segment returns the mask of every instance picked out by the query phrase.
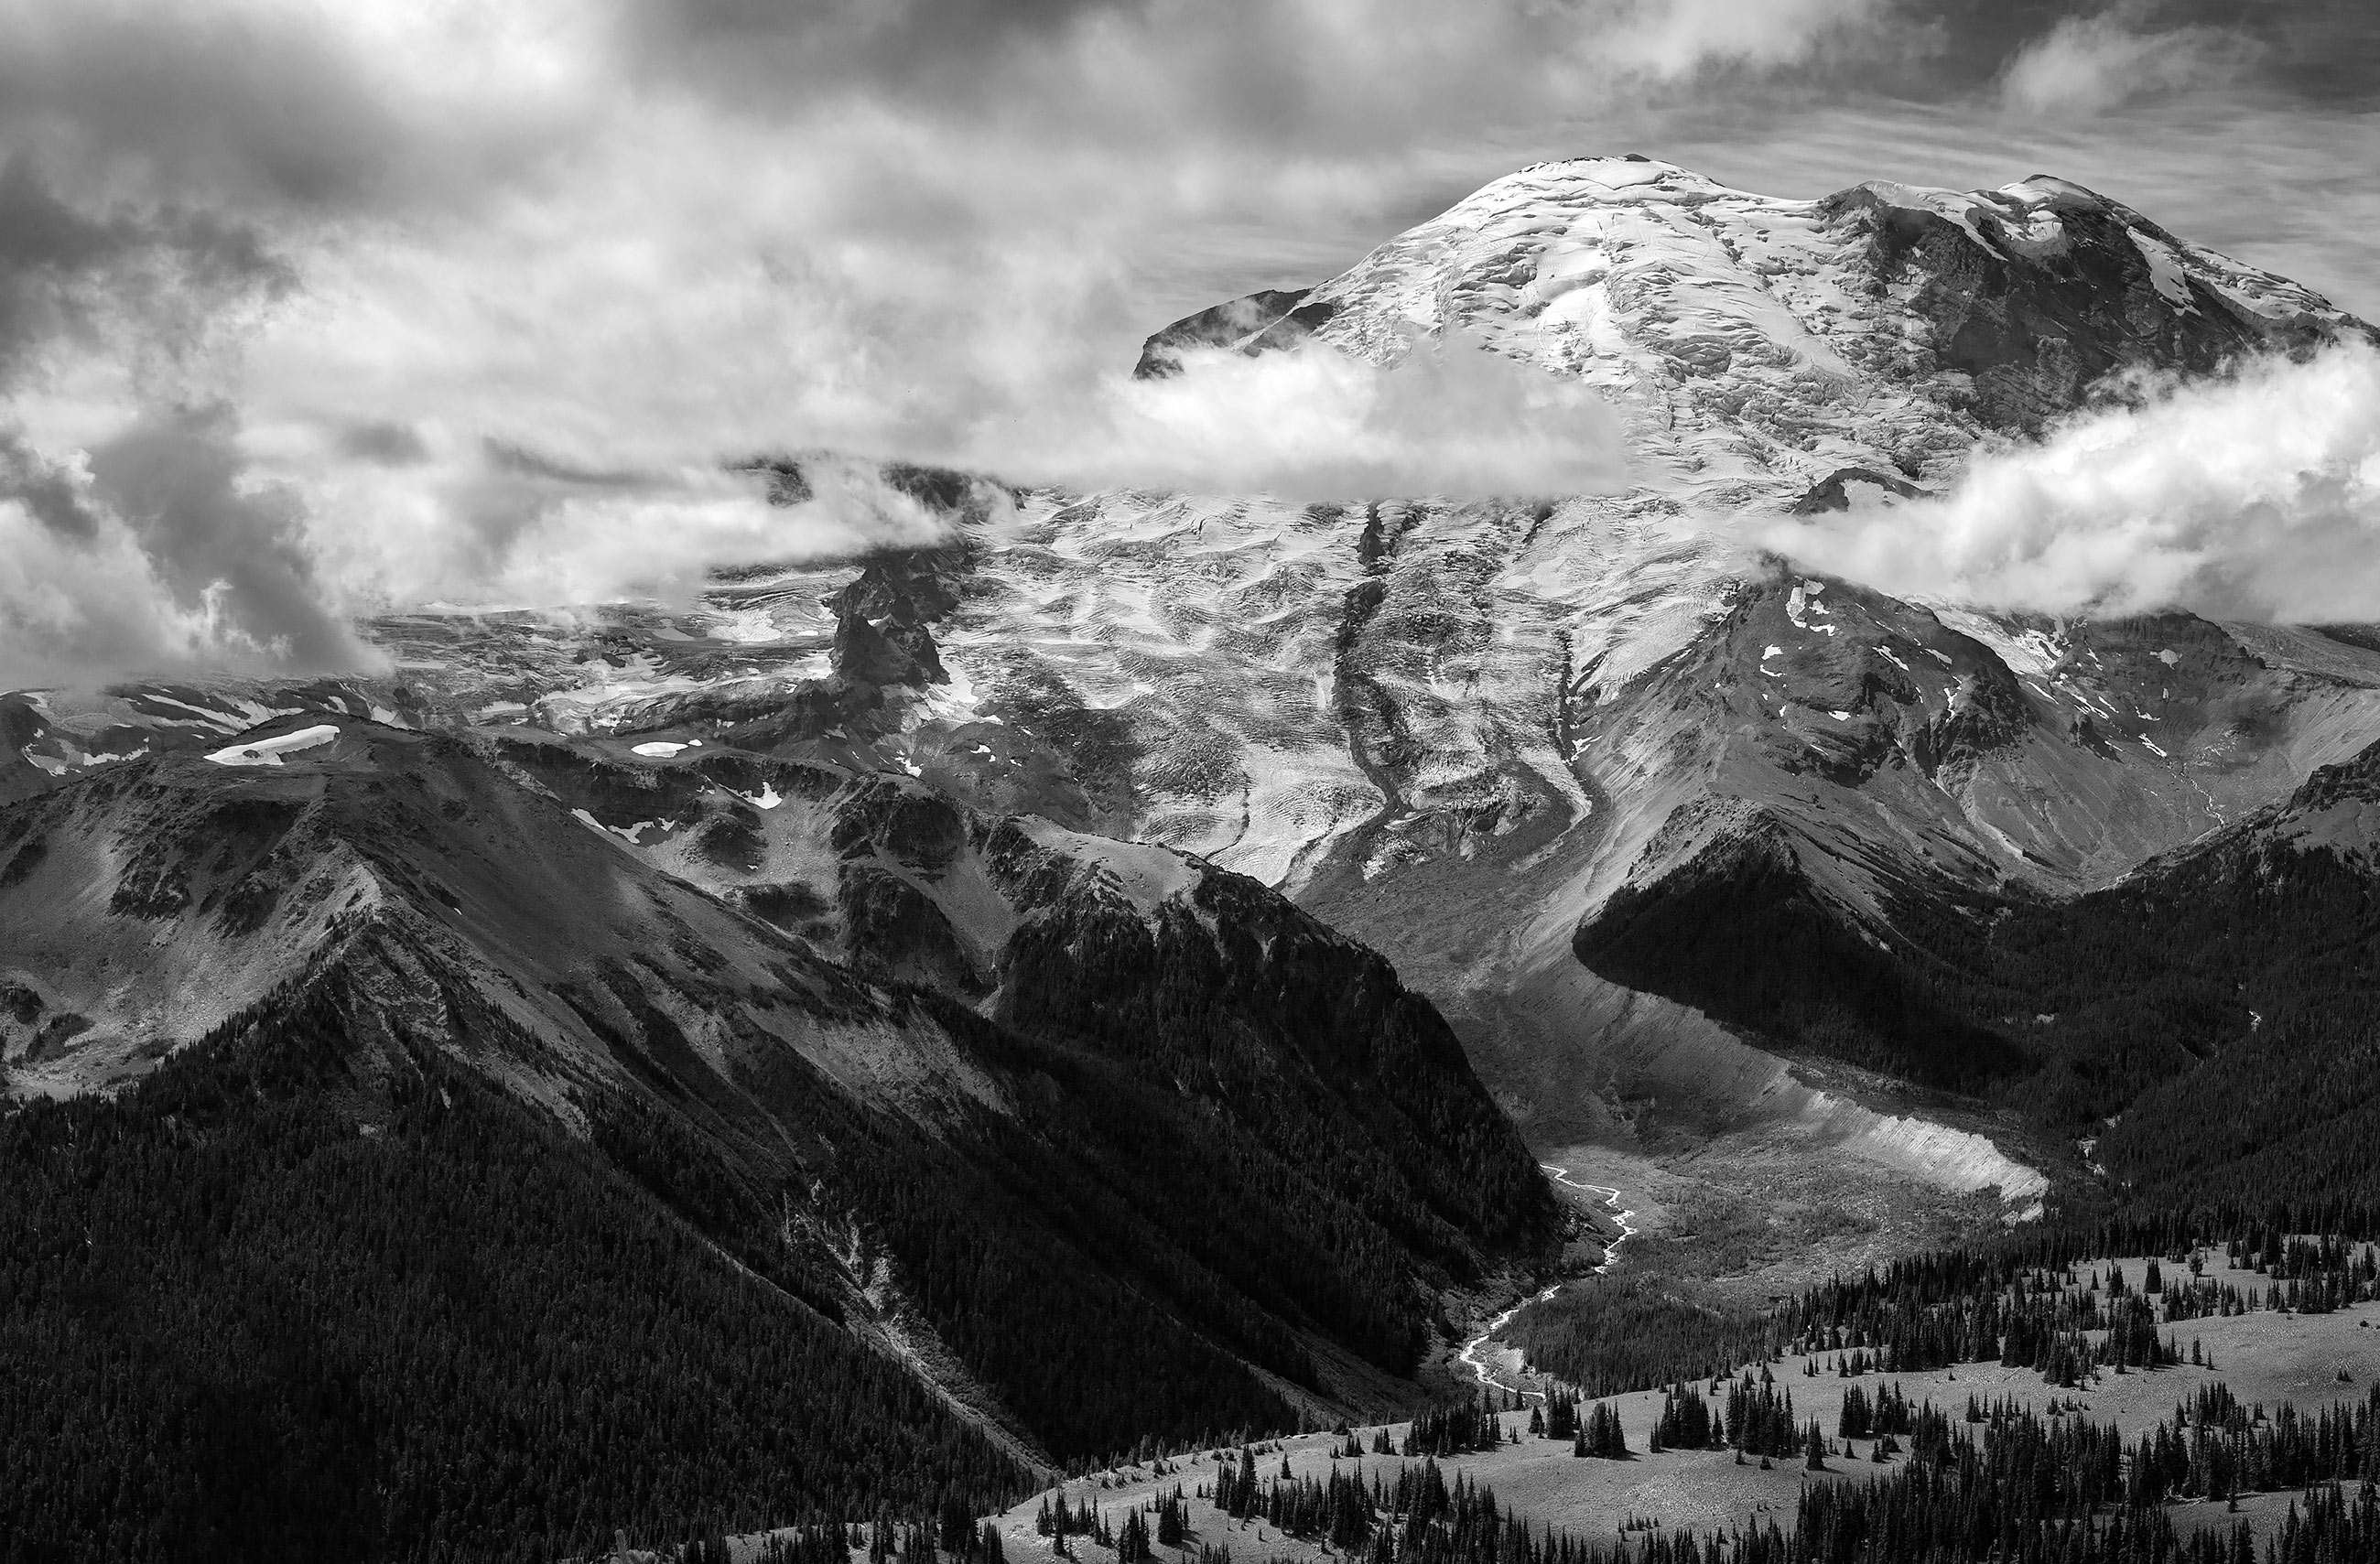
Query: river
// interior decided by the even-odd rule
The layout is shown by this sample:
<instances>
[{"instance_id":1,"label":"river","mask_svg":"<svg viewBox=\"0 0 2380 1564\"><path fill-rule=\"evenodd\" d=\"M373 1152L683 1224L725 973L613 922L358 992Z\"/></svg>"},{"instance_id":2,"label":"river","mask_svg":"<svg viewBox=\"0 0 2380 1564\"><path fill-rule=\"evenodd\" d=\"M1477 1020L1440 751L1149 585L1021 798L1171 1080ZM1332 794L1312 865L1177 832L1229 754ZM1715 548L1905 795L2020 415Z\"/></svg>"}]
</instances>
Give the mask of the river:
<instances>
[{"instance_id":1,"label":"river","mask_svg":"<svg viewBox=\"0 0 2380 1564\"><path fill-rule=\"evenodd\" d=\"M1515 1391L1524 1396L1542 1393L1524 1390L1499 1380L1477 1353L1524 1308L1553 1298L1566 1283L1559 1282L1495 1316L1485 1329L1467 1342L1457 1354L1457 1362L1472 1369L1483 1387ZM1619 1209L1621 1192L1618 1188L1581 1183L1570 1178L1568 1168L1541 1162L1540 1166L1558 1183L1571 1189L1604 1196L1605 1202L1616 1214L1621 1231L1606 1247L1606 1259L1591 1273L1599 1276L1615 1261L1621 1244L1636 1231L1628 1221L1634 1212Z\"/></svg>"}]
</instances>

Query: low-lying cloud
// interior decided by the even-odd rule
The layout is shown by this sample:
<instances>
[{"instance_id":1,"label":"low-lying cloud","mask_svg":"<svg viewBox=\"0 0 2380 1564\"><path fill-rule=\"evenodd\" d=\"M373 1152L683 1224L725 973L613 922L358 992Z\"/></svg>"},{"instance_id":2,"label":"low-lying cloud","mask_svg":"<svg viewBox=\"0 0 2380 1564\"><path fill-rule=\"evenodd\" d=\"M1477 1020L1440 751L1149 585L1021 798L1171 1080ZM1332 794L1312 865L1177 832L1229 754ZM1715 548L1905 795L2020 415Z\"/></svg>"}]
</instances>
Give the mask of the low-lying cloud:
<instances>
[{"instance_id":1,"label":"low-lying cloud","mask_svg":"<svg viewBox=\"0 0 2380 1564\"><path fill-rule=\"evenodd\" d=\"M879 464L826 454L799 458L803 493L772 497L768 474L714 465L587 474L512 447L431 454L407 470L327 479L318 501L371 517L371 525L345 531L327 550L326 564L345 581L366 584L370 596L358 608L417 604L532 607L613 601L631 597L686 600L716 566L846 557L878 547L922 547L946 540L953 521L888 482ZM982 485L987 504L1004 497L993 485Z\"/></svg>"},{"instance_id":2,"label":"low-lying cloud","mask_svg":"<svg viewBox=\"0 0 2380 1564\"><path fill-rule=\"evenodd\" d=\"M1897 595L2064 615L2116 615L2179 605L2213 617L2316 622L2371 619L2380 602L2380 351L2360 342L2329 349L2306 362L2262 358L2221 379L2144 388L2138 403L2076 415L2038 441L1981 449L1961 481L1941 499L1767 528L1760 540L1804 565L1859 580Z\"/></svg>"},{"instance_id":3,"label":"low-lying cloud","mask_svg":"<svg viewBox=\"0 0 2380 1564\"><path fill-rule=\"evenodd\" d=\"M1017 476L1087 487L1111 485L1232 493L1262 492L1293 501L1578 493L1617 491L1626 485L1626 457L1621 423L1608 406L1585 386L1458 338L1417 342L1394 366L1373 365L1314 344L1251 358L1222 349L1185 354L1183 373L1151 381L1108 377L1074 418L1026 418L999 438Z\"/></svg>"}]
</instances>

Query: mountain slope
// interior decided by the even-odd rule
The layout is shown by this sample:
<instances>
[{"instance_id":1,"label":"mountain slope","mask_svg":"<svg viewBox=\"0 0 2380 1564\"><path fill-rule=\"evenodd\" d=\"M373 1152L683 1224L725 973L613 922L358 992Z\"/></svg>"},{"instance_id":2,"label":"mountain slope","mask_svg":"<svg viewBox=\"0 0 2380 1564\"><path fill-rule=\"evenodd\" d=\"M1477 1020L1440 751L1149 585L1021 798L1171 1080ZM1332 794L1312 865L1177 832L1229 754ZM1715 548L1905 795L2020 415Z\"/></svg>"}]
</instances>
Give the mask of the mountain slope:
<instances>
[{"instance_id":1,"label":"mountain slope","mask_svg":"<svg viewBox=\"0 0 2380 1564\"><path fill-rule=\"evenodd\" d=\"M1895 904L1890 939L1860 943L1791 897L1796 881L1745 840L1692 864L1649 898L1619 897L1579 936L1583 960L1650 987L1693 990L1716 1012L1788 1037L1824 1028L1921 1039L1973 1087L2015 1104L2084 1144L2113 1195L2151 1205L2374 1202L2371 1154L2380 1140L2374 1019L2380 1002L2380 742L2348 761L2320 768L2289 797L2101 889L2070 898L1944 894L1916 887Z\"/></svg>"},{"instance_id":2,"label":"mountain slope","mask_svg":"<svg viewBox=\"0 0 2380 1564\"><path fill-rule=\"evenodd\" d=\"M2248 352L2299 353L2373 331L2298 285L2190 244L2116 202L2048 176L1972 194L1871 183L1812 202L1753 196L1646 159L1590 159L1537 166L1488 186L1231 338L1173 341L1273 352L1309 341L1390 363L1420 338L1454 332L1604 390L1626 418L1638 487L1617 498L1532 505L1372 504L1341 522L1343 603L1326 671L1353 770L1289 879L1311 906L1396 958L1453 1015L1494 1085L1546 1135L1609 1133L1609 1110L1560 1080L1602 1077L1601 1097L1693 1097L1727 1046L1692 1012L1630 1000L1650 988L1773 1042L1939 1084L1974 1087L2023 1066L2004 1046L1909 1002L1898 979L1833 981L1876 961L1904 912L2086 890L2266 803L2380 733L2380 667L2345 639L2174 615L2076 625L1900 602L1845 582L1730 558L1675 517L1887 504L1953 480L1980 436L2027 433L2129 371L2202 374ZM1493 931L1458 933L1442 888L1458 857L1524 882Z\"/></svg>"},{"instance_id":3,"label":"mountain slope","mask_svg":"<svg viewBox=\"0 0 2380 1564\"><path fill-rule=\"evenodd\" d=\"M0 1527L16 1555L63 1559L547 1558L594 1554L622 1527L642 1543L681 1537L701 1522L747 1526L909 1507L938 1492L981 1508L1025 1490L1030 1474L1010 1449L958 1416L905 1364L783 1287L722 1259L713 1241L602 1152L528 1112L484 1076L433 1049L354 1044L374 1003L334 982L178 1054L122 1096L39 1103L0 1118L0 1164L11 1194L0 1210L0 1400L11 1480L0 1496Z\"/></svg>"},{"instance_id":4,"label":"mountain slope","mask_svg":"<svg viewBox=\"0 0 2380 1564\"><path fill-rule=\"evenodd\" d=\"M2302 286L2177 237L2122 204L2048 175L1985 191L1959 192L1871 181L1813 201L1736 191L1675 165L1630 156L1545 163L1492 182L1439 216L1385 243L1348 271L1302 293L1251 296L1240 311L1259 323L1227 345L1264 352L1310 339L1375 360L1401 358L1415 336L1459 329L1506 353L1596 384L1633 418L1631 450L1649 465L1684 467L1696 488L1865 467L1914 478L1955 465L1979 429L2022 430L2074 405L2109 373L2134 368L2201 373L2244 351L2300 351L2370 329ZM1185 321L1157 334L1151 345L1220 341Z\"/></svg>"},{"instance_id":5,"label":"mountain slope","mask_svg":"<svg viewBox=\"0 0 2380 1564\"><path fill-rule=\"evenodd\" d=\"M2157 954L2147 970L2176 989L2190 982L2206 1002L2163 1007L2173 1022L2169 1038L2191 1057L2129 1104L2095 1153L2136 1200L2231 1202L2249 1211L2286 1199L2302 1212L2380 1201L2380 744L2349 762L2320 769L2285 803L2094 898L2091 910Z\"/></svg>"},{"instance_id":6,"label":"mountain slope","mask_svg":"<svg viewBox=\"0 0 2380 1564\"><path fill-rule=\"evenodd\" d=\"M1177 1079L1098 1025L1068 1025L1065 994L994 1022L928 989L863 980L808 943L645 864L619 842L455 737L293 717L262 725L213 759L176 755L122 763L0 811L0 1056L14 1093L75 1099L18 1109L0 1124L0 1155L36 1183L85 1130L151 1149L105 1161L106 1194L66 1180L16 1215L32 1235L80 1218L93 1277L56 1290L19 1271L6 1315L19 1332L72 1329L82 1291L118 1299L140 1329L85 1336L97 1381L16 1383L22 1395L90 1395L151 1330L185 1348L174 1272L139 1260L177 1181L253 1150L278 1177L234 1177L195 1265L242 1269L273 1252L325 1283L311 1315L343 1346L323 1359L246 1303L222 1302L302 1396L348 1374L360 1388L289 1438L348 1440L355 1459L308 1501L351 1526L404 1456L382 1433L397 1384L338 1356L401 1321L348 1285L435 1240L412 1227L368 1257L276 1210L346 1214L375 1182L491 1208L423 1211L493 1267L474 1324L500 1381L534 1372L536 1267L638 1252L638 1267L697 1266L702 1288L747 1289L728 1314L809 1365L804 1391L849 1397L856 1428L914 1425L916 1450L862 1482L836 1459L721 1468L694 1436L687 1464L605 1499L584 1469L529 1471L470 1546L498 1556L497 1536L727 1512L750 1524L880 1503L914 1510L950 1487L1014 1482L1015 1454L1071 1456L1393 1403L1437 1336L1439 1291L1552 1258L1553 1202L1442 1025L1378 963L1244 881L1207 888L1166 929L1204 940L1199 901L1327 951L1295 957L1243 945L1213 958L1241 988L1205 995L1199 1022L1241 1050L1230 1081ZM534 1198L585 1201L603 1215L523 1255L502 1234L539 1207L508 1206L501 1167L527 1156L552 1172ZM414 1409L428 1439L493 1442L496 1459L527 1460L520 1423L479 1428L492 1403L431 1393ZM683 1284L643 1267L619 1298L589 1298L584 1330L603 1340ZM1045 966L1101 929L1097 894L1036 908ZM1368 1055L1280 998L1318 976L1342 964L1343 1012ZM692 1341L647 1395L687 1396L726 1360ZM1078 967L1086 987L1176 959L1158 944ZM930 1412L864 1389L885 1360L931 1393ZM765 1376L716 1435L729 1439L786 1381ZM259 1467L243 1499L267 1509L290 1474ZM423 1543L412 1510L387 1522L393 1557ZM1427 1102L1379 1072L1417 1067Z\"/></svg>"}]
</instances>

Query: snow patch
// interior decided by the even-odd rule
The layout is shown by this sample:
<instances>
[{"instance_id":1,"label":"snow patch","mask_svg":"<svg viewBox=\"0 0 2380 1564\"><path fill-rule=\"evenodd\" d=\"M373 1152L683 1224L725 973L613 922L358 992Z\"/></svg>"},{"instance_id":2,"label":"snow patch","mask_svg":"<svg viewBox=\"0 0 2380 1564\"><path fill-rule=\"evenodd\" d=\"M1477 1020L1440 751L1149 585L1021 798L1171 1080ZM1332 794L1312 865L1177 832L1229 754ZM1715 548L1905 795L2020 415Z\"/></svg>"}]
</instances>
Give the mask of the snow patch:
<instances>
[{"instance_id":1,"label":"snow patch","mask_svg":"<svg viewBox=\"0 0 2380 1564\"><path fill-rule=\"evenodd\" d=\"M339 736L339 730L335 725L322 724L246 745L235 745L208 754L203 758L216 764L235 767L252 766L282 766L284 755L303 751L333 742Z\"/></svg>"},{"instance_id":2,"label":"snow patch","mask_svg":"<svg viewBox=\"0 0 2380 1564\"><path fill-rule=\"evenodd\" d=\"M256 724L299 709L271 708L249 700L237 700L230 703L232 709L204 707L145 689L133 697L137 701L176 708L194 714L198 721L229 731Z\"/></svg>"},{"instance_id":3,"label":"snow patch","mask_svg":"<svg viewBox=\"0 0 2380 1564\"><path fill-rule=\"evenodd\" d=\"M2196 306L2189 285L2188 273L2171 246L2135 228L2128 227L2126 231L2150 268L2153 284L2159 295L2180 309L2194 310Z\"/></svg>"},{"instance_id":4,"label":"snow patch","mask_svg":"<svg viewBox=\"0 0 2380 1564\"><path fill-rule=\"evenodd\" d=\"M1802 583L1795 586L1789 594L1786 610L1788 618L1798 628L1810 632L1834 636L1839 627L1832 624L1816 624L1810 623L1806 615L1812 613L1823 614L1829 612L1815 601L1815 593L1825 590L1822 583Z\"/></svg>"},{"instance_id":5,"label":"snow patch","mask_svg":"<svg viewBox=\"0 0 2380 1564\"><path fill-rule=\"evenodd\" d=\"M640 846L640 835L645 830L657 828L664 832L676 829L680 822L670 819L654 819L636 822L625 828L608 827L582 807L571 810L573 816L589 828L604 834L616 837L632 846Z\"/></svg>"}]
</instances>

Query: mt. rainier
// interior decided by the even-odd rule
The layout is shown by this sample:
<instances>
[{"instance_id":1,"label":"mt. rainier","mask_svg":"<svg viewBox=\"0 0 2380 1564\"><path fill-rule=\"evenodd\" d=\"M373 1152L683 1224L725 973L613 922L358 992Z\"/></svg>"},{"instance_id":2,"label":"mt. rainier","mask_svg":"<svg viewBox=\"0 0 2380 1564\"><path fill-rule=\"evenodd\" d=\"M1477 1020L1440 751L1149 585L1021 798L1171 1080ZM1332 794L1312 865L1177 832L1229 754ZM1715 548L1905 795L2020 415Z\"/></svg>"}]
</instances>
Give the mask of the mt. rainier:
<instances>
[{"instance_id":1,"label":"mt. rainier","mask_svg":"<svg viewBox=\"0 0 2380 1564\"><path fill-rule=\"evenodd\" d=\"M1685 481L1655 481L1683 500L1743 504L1771 487L1864 465L1918 479L1952 470L1981 431L2035 428L2110 372L2134 367L2202 372L2252 349L2299 352L2369 329L2297 284L2187 243L2117 202L2046 175L1972 195L1873 181L1812 202L1734 191L1683 169L1632 156L1540 164L1490 184L1438 217L1384 244L1346 273L1308 290L1257 294L1157 333L1143 354L1144 375L1179 367L1178 348L1203 344L1265 352L1309 338L1376 362L1400 358L1415 334L1463 330L1504 353L1588 382L1630 415L1633 455L1648 468L1676 468Z\"/></svg>"}]
</instances>

